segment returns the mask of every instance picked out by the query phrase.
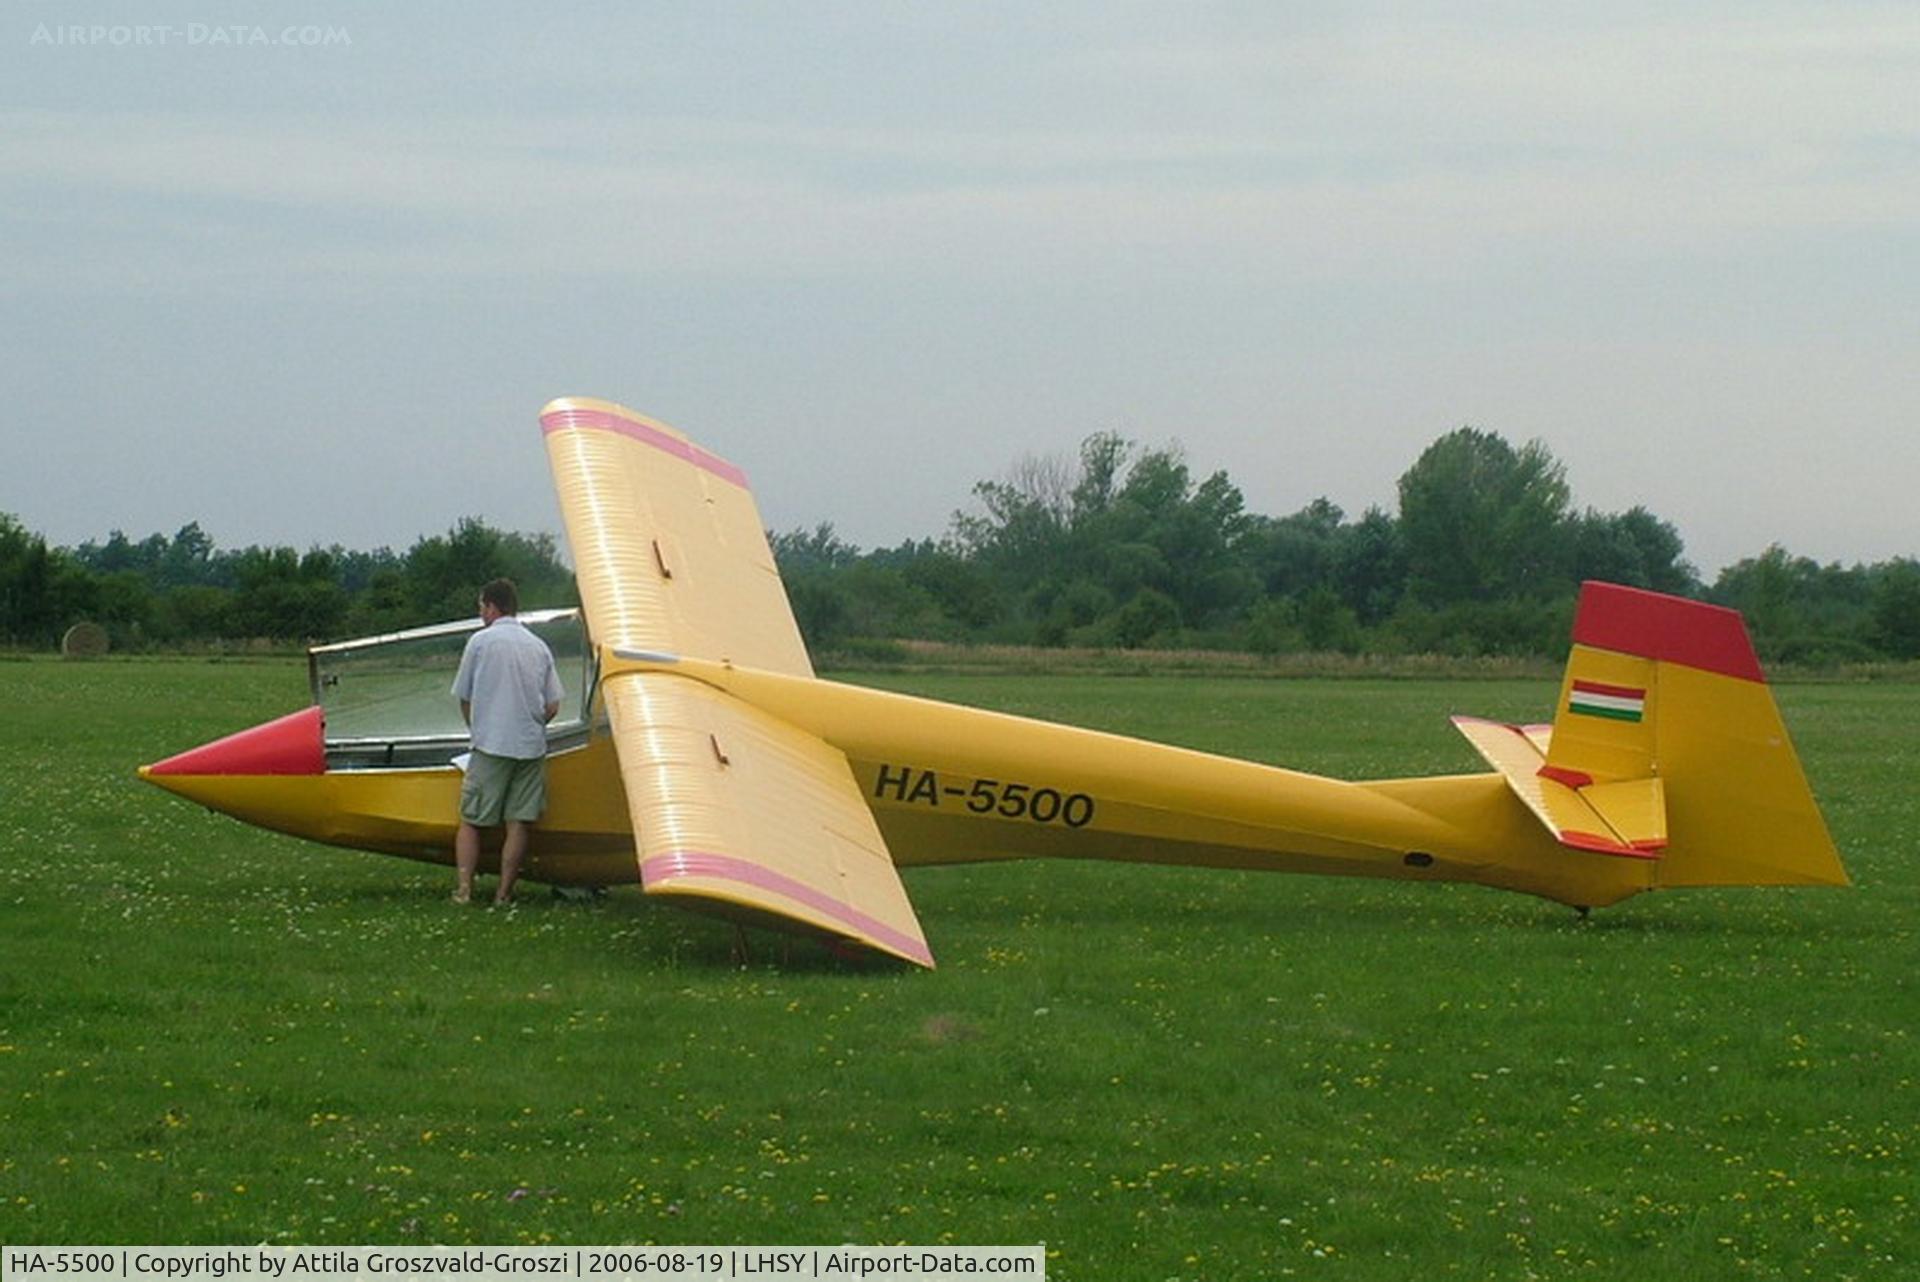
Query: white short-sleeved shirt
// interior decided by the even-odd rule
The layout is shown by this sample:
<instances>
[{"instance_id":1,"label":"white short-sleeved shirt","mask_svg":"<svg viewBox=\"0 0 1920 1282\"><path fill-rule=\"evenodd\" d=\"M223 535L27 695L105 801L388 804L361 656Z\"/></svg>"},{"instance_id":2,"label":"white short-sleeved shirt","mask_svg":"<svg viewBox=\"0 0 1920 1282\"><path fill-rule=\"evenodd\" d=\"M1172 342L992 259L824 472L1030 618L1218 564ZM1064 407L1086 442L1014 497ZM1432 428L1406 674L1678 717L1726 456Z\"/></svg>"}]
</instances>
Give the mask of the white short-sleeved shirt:
<instances>
[{"instance_id":1,"label":"white short-sleeved shirt","mask_svg":"<svg viewBox=\"0 0 1920 1282\"><path fill-rule=\"evenodd\" d=\"M563 690L551 651L543 641L512 616L503 616L468 639L451 693L471 705L472 747L492 755L526 760L546 756L545 705L562 701Z\"/></svg>"}]
</instances>

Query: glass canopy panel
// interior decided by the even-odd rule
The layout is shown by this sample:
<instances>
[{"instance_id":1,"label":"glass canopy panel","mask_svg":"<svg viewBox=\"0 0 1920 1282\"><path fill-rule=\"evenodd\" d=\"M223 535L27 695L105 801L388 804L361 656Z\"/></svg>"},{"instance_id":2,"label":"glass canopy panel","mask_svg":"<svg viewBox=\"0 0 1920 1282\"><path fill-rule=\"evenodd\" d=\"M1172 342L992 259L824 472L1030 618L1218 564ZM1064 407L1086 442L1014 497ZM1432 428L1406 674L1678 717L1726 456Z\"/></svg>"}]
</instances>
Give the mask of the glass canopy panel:
<instances>
[{"instance_id":1,"label":"glass canopy panel","mask_svg":"<svg viewBox=\"0 0 1920 1282\"><path fill-rule=\"evenodd\" d=\"M476 619L316 647L309 651L314 697L324 712L327 743L464 740L468 734L457 701L450 692L464 646L482 624ZM590 693L590 656L577 610L529 612L518 617L552 648L566 693L549 735L561 734L583 723L582 710Z\"/></svg>"}]
</instances>

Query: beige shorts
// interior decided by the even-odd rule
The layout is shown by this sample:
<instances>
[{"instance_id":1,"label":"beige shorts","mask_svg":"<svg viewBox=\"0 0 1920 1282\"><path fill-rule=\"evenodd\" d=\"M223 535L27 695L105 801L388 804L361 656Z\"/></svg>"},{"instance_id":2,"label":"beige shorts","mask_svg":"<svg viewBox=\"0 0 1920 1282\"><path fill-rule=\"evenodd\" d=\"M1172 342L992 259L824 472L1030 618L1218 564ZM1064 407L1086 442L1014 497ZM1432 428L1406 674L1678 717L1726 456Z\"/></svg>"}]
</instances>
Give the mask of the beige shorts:
<instances>
[{"instance_id":1,"label":"beige shorts","mask_svg":"<svg viewBox=\"0 0 1920 1282\"><path fill-rule=\"evenodd\" d=\"M460 796L460 817L464 822L480 827L494 827L508 821L531 823L539 819L546 805L545 758L519 759L496 756L475 750L466 769Z\"/></svg>"}]
</instances>

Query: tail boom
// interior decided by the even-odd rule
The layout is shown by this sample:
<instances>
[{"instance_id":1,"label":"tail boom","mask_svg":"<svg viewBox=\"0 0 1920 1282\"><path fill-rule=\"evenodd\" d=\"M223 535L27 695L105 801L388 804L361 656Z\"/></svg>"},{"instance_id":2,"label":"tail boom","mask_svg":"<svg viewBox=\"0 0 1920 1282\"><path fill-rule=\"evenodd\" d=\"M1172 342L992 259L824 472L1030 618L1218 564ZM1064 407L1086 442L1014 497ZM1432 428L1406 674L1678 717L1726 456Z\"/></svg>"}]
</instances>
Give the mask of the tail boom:
<instances>
[{"instance_id":1,"label":"tail boom","mask_svg":"<svg viewBox=\"0 0 1920 1282\"><path fill-rule=\"evenodd\" d=\"M1520 811L1496 775L1355 783L1068 726L866 688L679 657L612 657L606 662L610 679L629 665L669 668L682 677L713 686L842 750L897 862L904 866L1035 858L1073 858L1413 880L1472 882L1584 905L1608 904L1647 887L1645 868L1565 867L1562 849Z\"/></svg>"}]
</instances>

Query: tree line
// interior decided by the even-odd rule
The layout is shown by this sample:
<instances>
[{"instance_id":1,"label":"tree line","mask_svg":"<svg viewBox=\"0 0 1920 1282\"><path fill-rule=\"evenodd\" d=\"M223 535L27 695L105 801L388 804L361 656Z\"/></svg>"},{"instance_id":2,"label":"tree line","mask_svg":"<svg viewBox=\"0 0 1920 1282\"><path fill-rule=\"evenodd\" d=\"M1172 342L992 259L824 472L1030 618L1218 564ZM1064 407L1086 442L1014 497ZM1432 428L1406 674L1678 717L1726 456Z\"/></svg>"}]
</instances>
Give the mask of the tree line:
<instances>
[{"instance_id":1,"label":"tree line","mask_svg":"<svg viewBox=\"0 0 1920 1282\"><path fill-rule=\"evenodd\" d=\"M1539 441L1516 447L1496 433L1464 426L1433 441L1399 479L1396 512L1373 507L1354 518L1323 497L1284 517L1251 513L1224 470L1196 480L1178 447L1146 448L1114 432L1088 436L1074 456L1030 457L974 487L974 507L954 516L944 534L865 551L841 539L830 524L770 536L797 618L810 646L843 650L902 638L1025 645L1453 655L1556 655L1564 650L1578 583L1591 577L1711 600L1743 610L1765 659L1812 664L1920 658L1920 561L1824 566L1774 545L1702 582L1674 525L1640 506L1613 514L1575 507L1564 468ZM517 580L527 607L576 603L576 587L550 536L503 532L472 518L405 551L267 547L220 551L197 524L135 542L120 532L70 548L56 548L0 513L0 643L48 647L79 618L102 624L120 649L263 638L287 642L367 634L472 614L476 585L501 574Z\"/></svg>"},{"instance_id":2,"label":"tree line","mask_svg":"<svg viewBox=\"0 0 1920 1282\"><path fill-rule=\"evenodd\" d=\"M527 607L576 603L575 586L551 536L501 532L476 519L462 520L446 534L422 538L404 553L314 547L303 553L287 546L219 550L196 522L170 536L156 533L136 542L120 531L71 549L51 547L12 517L0 512L0 642L29 647L52 647L71 624L84 619L105 627L116 649L147 649L223 641L302 642L371 634L473 615L478 586L500 575L516 579Z\"/></svg>"},{"instance_id":3,"label":"tree line","mask_svg":"<svg viewBox=\"0 0 1920 1282\"><path fill-rule=\"evenodd\" d=\"M1920 657L1920 564L1909 557L1875 565L1821 565L1773 546L1703 583L1674 525L1639 505L1614 514L1575 507L1563 465L1539 441L1516 447L1496 433L1465 426L1434 440L1399 479L1397 513L1373 507L1354 518L1323 497L1284 517L1253 514L1224 470L1196 479L1177 447L1146 448L1114 432L1089 436L1074 457L1027 458L1001 478L976 484L974 510L957 514L945 536L864 552L839 538L831 525L775 536L774 548L803 631L814 645L843 648L869 638L916 638L1029 645L1457 655L1557 655L1564 652L1579 582L1594 578L1709 600L1745 611L1764 658L1814 664Z\"/></svg>"}]
</instances>

